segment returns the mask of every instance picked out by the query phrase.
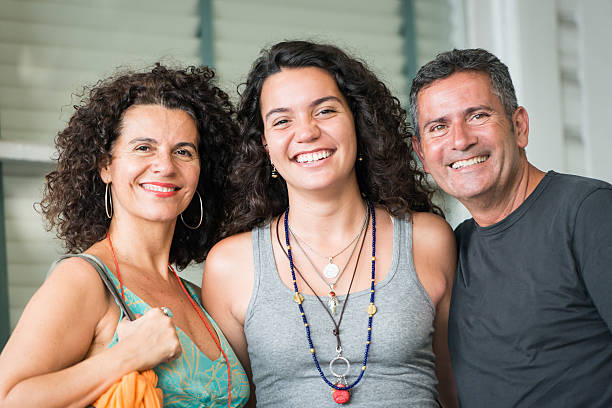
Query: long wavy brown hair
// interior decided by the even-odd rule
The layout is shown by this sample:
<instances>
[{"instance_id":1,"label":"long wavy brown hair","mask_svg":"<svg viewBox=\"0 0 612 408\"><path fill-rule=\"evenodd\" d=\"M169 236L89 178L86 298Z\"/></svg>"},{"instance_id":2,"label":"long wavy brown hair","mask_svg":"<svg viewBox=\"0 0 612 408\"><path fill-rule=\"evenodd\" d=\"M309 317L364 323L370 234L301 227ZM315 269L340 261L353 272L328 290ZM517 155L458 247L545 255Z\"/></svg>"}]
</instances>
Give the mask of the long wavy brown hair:
<instances>
[{"instance_id":1,"label":"long wavy brown hair","mask_svg":"<svg viewBox=\"0 0 612 408\"><path fill-rule=\"evenodd\" d=\"M85 88L80 96L81 100L65 129L59 132L55 140L57 151L57 167L46 176L45 189L39 207L47 222L48 230L55 229L58 237L63 240L68 252L81 252L103 238L110 224L105 212L105 187L98 170L112 160L112 148L119 135L123 116L127 109L134 105L158 104L170 109L184 109L194 120L199 134L198 151L200 163L200 171L197 189L202 196L204 211L202 225L196 230L187 229L180 220L176 223L169 260L182 270L192 261L202 262L211 246L219 239L220 224L224 216L224 188L231 156L231 147L238 135L234 109L227 95L213 84L214 72L206 67L189 67L185 69L172 69L157 63L150 72L133 72L121 73L99 82L91 88ZM197 224L200 216L199 199L195 195L182 217L191 225Z\"/></svg>"},{"instance_id":2,"label":"long wavy brown hair","mask_svg":"<svg viewBox=\"0 0 612 408\"><path fill-rule=\"evenodd\" d=\"M288 202L286 183L281 178L271 179L271 168L267 153L262 143L263 125L260 108L260 98L263 85L267 78L285 68L318 67L331 74L349 105L355 121L358 154L363 158L356 165L357 178L362 195L375 204L384 207L392 216L403 217L415 211L431 212L443 215L439 207L432 203L433 188L429 185L414 156L410 142L412 131L406 120L406 111L388 89L364 63L351 57L335 46L304 41L285 41L263 50L260 56L253 64L242 91L237 113L241 133L229 179L230 185L228 219L223 228L224 236L246 231L266 223L286 209Z\"/></svg>"}]
</instances>

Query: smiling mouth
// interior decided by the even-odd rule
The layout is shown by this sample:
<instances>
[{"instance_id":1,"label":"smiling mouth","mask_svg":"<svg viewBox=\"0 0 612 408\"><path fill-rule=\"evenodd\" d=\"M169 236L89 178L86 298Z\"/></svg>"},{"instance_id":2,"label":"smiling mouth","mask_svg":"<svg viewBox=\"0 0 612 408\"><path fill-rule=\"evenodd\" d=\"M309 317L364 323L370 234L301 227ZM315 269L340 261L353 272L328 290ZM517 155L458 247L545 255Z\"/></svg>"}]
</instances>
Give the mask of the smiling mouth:
<instances>
[{"instance_id":1,"label":"smiling mouth","mask_svg":"<svg viewBox=\"0 0 612 408\"><path fill-rule=\"evenodd\" d=\"M295 160L299 163L309 163L324 159L330 156L331 156L332 152L328 150L325 150L316 152L312 153L308 153L300 154L297 155Z\"/></svg>"},{"instance_id":2,"label":"smiling mouth","mask_svg":"<svg viewBox=\"0 0 612 408\"><path fill-rule=\"evenodd\" d=\"M463 160L461 160L454 162L450 164L450 167L454 169L458 169L474 165L485 161L490 157L487 155L481 155L483 156L478 156Z\"/></svg>"},{"instance_id":3,"label":"smiling mouth","mask_svg":"<svg viewBox=\"0 0 612 408\"><path fill-rule=\"evenodd\" d=\"M168 187L151 184L142 184L142 187L147 190L158 192L163 192L163 193L176 191L180 188L178 187Z\"/></svg>"}]
</instances>

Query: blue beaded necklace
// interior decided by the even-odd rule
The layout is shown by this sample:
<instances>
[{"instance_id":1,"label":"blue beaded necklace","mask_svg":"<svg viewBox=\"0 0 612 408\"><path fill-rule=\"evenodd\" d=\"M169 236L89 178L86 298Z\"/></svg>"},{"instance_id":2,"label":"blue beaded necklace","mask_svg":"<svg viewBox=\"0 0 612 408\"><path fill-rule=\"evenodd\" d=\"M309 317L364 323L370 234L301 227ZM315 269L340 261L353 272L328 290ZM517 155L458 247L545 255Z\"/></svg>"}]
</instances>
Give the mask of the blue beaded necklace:
<instances>
[{"instance_id":1,"label":"blue beaded necklace","mask_svg":"<svg viewBox=\"0 0 612 408\"><path fill-rule=\"evenodd\" d=\"M373 315L377 312L374 304L375 288L375 260L376 238L376 219L373 206L368 200L365 204L369 207L372 218L372 249L371 268L372 272L371 277L370 302L367 310L368 316L368 322L367 337L363 362L358 378L351 384L335 384L330 381L323 372L320 366L317 356L315 348L312 341L310 329L302 304L304 300L298 289L293 259L290 242L290 237L288 223L289 207L286 209L284 218L285 238L294 289L294 300L298 305L299 311L303 321L311 354L318 372L323 381L332 388L338 390L348 390L356 386L361 380L366 370L367 362L371 340ZM342 351L341 345L336 350L338 354L330 363L330 368L333 374L332 365L334 361L340 359L344 361L348 364L348 360L341 355Z\"/></svg>"}]
</instances>

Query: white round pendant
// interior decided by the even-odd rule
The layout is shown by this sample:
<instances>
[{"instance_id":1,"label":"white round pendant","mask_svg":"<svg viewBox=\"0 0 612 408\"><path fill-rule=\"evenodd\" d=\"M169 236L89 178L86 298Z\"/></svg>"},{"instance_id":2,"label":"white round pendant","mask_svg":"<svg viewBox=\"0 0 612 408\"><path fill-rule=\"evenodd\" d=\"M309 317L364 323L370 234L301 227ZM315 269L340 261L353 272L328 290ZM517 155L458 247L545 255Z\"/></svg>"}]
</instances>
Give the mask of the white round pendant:
<instances>
[{"instance_id":1,"label":"white round pendant","mask_svg":"<svg viewBox=\"0 0 612 408\"><path fill-rule=\"evenodd\" d=\"M338 266L333 263L328 263L323 269L323 273L326 278L331 279L335 278L338 274L339 270Z\"/></svg>"}]
</instances>

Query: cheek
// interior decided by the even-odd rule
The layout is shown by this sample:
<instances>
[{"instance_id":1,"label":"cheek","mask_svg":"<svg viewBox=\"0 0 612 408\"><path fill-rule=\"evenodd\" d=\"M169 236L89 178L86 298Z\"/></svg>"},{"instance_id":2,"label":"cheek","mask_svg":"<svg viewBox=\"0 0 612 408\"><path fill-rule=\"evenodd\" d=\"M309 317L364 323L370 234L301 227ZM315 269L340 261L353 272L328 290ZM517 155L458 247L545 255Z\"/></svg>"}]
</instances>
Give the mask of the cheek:
<instances>
[{"instance_id":1,"label":"cheek","mask_svg":"<svg viewBox=\"0 0 612 408\"><path fill-rule=\"evenodd\" d=\"M199 163L197 163L191 167L187 172L187 176L190 181L196 186L198 185L201 169ZM203 177L206 175L202 175Z\"/></svg>"},{"instance_id":2,"label":"cheek","mask_svg":"<svg viewBox=\"0 0 612 408\"><path fill-rule=\"evenodd\" d=\"M270 158L273 162L281 158L287 150L287 144L285 138L274 137L276 138L269 138L268 143L266 149Z\"/></svg>"},{"instance_id":3,"label":"cheek","mask_svg":"<svg viewBox=\"0 0 612 408\"><path fill-rule=\"evenodd\" d=\"M432 141L429 141L422 144L422 153L424 160L428 165L432 165L437 164L443 160L444 152L444 144L442 140L436 140Z\"/></svg>"}]
</instances>

